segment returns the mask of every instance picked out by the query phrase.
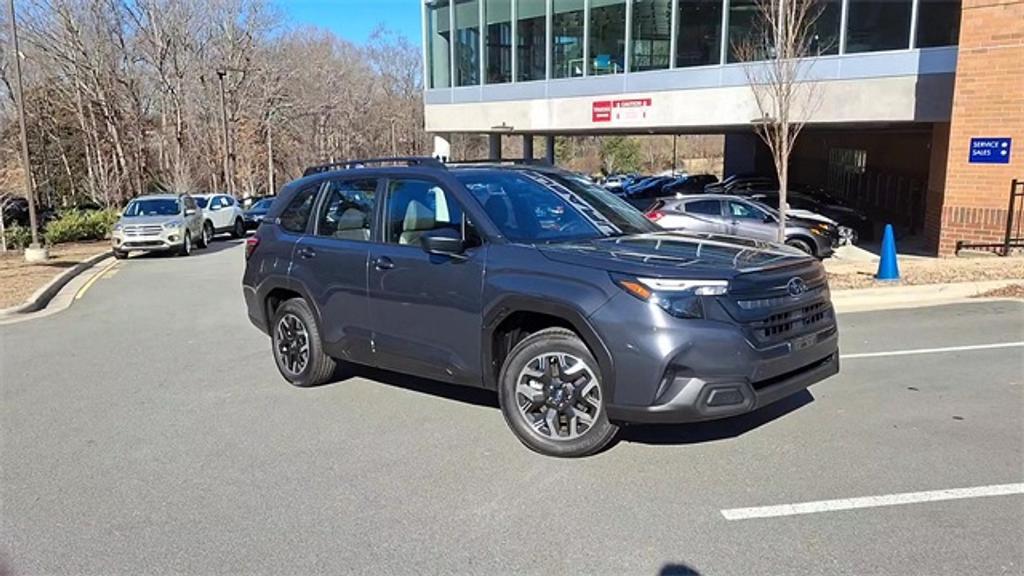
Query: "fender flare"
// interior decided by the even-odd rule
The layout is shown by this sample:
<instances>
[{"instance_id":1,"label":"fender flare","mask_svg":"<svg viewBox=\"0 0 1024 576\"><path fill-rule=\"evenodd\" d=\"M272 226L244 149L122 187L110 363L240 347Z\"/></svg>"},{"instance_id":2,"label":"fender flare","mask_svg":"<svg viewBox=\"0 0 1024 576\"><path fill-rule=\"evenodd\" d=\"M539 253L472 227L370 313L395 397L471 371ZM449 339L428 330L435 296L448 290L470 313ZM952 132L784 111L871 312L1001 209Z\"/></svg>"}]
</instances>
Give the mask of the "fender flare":
<instances>
[{"instance_id":1,"label":"fender flare","mask_svg":"<svg viewBox=\"0 0 1024 576\"><path fill-rule=\"evenodd\" d=\"M581 337L597 360L601 374L601 381L605 398L610 399L614 397L615 383L614 363L611 354L596 330L584 314L571 304L528 296L512 295L499 299L484 315L482 326L482 373L485 388L496 390L498 385L492 366L494 360L492 352L492 342L495 330L504 320L514 313L521 312L532 312L554 316L567 321Z\"/></svg>"}]
</instances>

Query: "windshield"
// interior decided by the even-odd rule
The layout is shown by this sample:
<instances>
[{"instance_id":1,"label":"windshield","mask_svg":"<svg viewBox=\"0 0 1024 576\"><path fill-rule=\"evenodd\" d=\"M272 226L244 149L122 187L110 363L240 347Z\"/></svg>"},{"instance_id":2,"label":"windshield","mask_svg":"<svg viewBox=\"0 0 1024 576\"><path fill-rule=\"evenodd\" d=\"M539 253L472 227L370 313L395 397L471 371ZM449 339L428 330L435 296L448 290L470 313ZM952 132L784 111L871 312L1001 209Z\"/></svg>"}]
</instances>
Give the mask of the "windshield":
<instances>
[{"instance_id":1,"label":"windshield","mask_svg":"<svg viewBox=\"0 0 1024 576\"><path fill-rule=\"evenodd\" d=\"M201 197L195 196L194 199L197 205L202 209L206 209L209 201L209 199L205 197Z\"/></svg>"},{"instance_id":2,"label":"windshield","mask_svg":"<svg viewBox=\"0 0 1024 576\"><path fill-rule=\"evenodd\" d=\"M269 210L273 202L273 198L266 198L268 199L263 199L257 202L250 207L250 211L265 211Z\"/></svg>"},{"instance_id":3,"label":"windshield","mask_svg":"<svg viewBox=\"0 0 1024 576\"><path fill-rule=\"evenodd\" d=\"M165 216L176 215L180 213L180 205L177 199L163 198L165 199L145 199L135 200L129 203L124 212L124 217L155 216Z\"/></svg>"},{"instance_id":4,"label":"windshield","mask_svg":"<svg viewBox=\"0 0 1024 576\"><path fill-rule=\"evenodd\" d=\"M614 195L578 176L566 174L543 173L528 171L473 171L460 172L455 175L475 196L499 230L511 241L522 243L550 243L653 232L659 230L637 210Z\"/></svg>"}]
</instances>

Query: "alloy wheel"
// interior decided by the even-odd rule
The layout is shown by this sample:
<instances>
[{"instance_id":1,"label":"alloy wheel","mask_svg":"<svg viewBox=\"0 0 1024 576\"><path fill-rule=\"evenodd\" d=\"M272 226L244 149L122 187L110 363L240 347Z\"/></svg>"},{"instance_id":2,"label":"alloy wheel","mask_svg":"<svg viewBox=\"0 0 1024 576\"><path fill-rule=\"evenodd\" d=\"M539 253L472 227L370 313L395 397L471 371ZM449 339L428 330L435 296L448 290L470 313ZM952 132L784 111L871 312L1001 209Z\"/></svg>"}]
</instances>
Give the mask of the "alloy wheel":
<instances>
[{"instance_id":1,"label":"alloy wheel","mask_svg":"<svg viewBox=\"0 0 1024 576\"><path fill-rule=\"evenodd\" d=\"M517 377L515 397L520 416L532 430L543 437L558 441L574 440L587 433L595 425L602 406L600 385L593 369L581 359L570 354L560 352L540 354L528 362Z\"/></svg>"},{"instance_id":2,"label":"alloy wheel","mask_svg":"<svg viewBox=\"0 0 1024 576\"><path fill-rule=\"evenodd\" d=\"M275 351L278 357L279 363L289 374L297 376L304 371L309 362L310 354L308 332L303 322L296 315L288 313L281 317L275 329Z\"/></svg>"}]
</instances>

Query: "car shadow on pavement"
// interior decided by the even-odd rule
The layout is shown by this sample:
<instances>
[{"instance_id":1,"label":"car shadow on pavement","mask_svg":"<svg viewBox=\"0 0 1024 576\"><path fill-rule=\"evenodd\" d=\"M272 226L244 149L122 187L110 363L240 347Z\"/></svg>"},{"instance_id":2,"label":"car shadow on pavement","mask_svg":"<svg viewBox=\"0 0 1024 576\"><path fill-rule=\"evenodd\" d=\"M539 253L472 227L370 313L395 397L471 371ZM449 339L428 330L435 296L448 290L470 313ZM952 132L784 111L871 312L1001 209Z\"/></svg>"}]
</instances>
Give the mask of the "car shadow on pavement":
<instances>
[{"instance_id":1,"label":"car shadow on pavement","mask_svg":"<svg viewBox=\"0 0 1024 576\"><path fill-rule=\"evenodd\" d=\"M658 576L701 576L700 572L690 566L685 564L667 563L658 571Z\"/></svg>"},{"instance_id":2,"label":"car shadow on pavement","mask_svg":"<svg viewBox=\"0 0 1024 576\"><path fill-rule=\"evenodd\" d=\"M439 381L402 374L369 367L353 365L341 365L335 372L331 380L327 385L335 384L351 378L364 378L381 384L464 403L494 408L499 408L496 392L480 388L450 384Z\"/></svg>"},{"instance_id":3,"label":"car shadow on pavement","mask_svg":"<svg viewBox=\"0 0 1024 576\"><path fill-rule=\"evenodd\" d=\"M726 419L684 424L634 425L624 427L615 442L628 442L657 445L666 444L693 444L709 442L737 437L778 419L814 401L813 395L807 390L803 390L784 399L750 413Z\"/></svg>"}]
</instances>

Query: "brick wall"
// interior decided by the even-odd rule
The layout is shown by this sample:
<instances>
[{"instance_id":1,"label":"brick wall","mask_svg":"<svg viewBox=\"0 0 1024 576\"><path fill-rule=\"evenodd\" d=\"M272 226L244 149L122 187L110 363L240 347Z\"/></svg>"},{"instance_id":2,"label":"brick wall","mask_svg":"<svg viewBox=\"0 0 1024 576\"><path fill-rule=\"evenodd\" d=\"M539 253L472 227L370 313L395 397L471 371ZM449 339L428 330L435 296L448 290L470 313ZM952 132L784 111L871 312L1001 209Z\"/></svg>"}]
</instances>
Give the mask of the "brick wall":
<instances>
[{"instance_id":1,"label":"brick wall","mask_svg":"<svg viewBox=\"0 0 1024 576\"><path fill-rule=\"evenodd\" d=\"M1014 178L1024 179L1024 0L964 0L962 16L957 69L944 190L938 190L938 183L929 186L929 198L937 201L928 203L928 232L941 255L953 254L957 240L977 242L996 242L1002 239L1011 182ZM970 137L1013 137L1013 151L1010 165L968 164ZM933 145L937 145L943 135L939 132Z\"/></svg>"}]
</instances>

